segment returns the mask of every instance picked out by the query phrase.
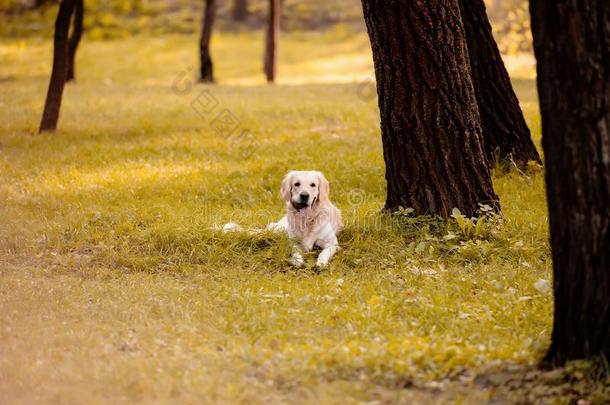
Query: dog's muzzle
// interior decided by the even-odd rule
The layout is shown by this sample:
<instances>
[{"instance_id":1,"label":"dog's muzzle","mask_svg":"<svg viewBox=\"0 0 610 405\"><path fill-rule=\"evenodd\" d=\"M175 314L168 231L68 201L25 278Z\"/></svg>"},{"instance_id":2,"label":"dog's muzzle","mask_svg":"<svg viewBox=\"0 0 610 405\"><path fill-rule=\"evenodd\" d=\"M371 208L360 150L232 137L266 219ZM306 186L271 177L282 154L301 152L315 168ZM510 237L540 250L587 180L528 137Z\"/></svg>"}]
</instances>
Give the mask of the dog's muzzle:
<instances>
[{"instance_id":1,"label":"dog's muzzle","mask_svg":"<svg viewBox=\"0 0 610 405\"><path fill-rule=\"evenodd\" d=\"M292 201L291 202L292 205L295 209L299 210L303 209L309 206L310 205L306 202L302 202L296 201L298 202Z\"/></svg>"},{"instance_id":2,"label":"dog's muzzle","mask_svg":"<svg viewBox=\"0 0 610 405\"><path fill-rule=\"evenodd\" d=\"M316 202L317 198L318 197L310 198L310 194L306 192L301 192L296 200L296 202L294 198L291 202L292 206L297 210L301 210L308 207L312 206Z\"/></svg>"}]
</instances>

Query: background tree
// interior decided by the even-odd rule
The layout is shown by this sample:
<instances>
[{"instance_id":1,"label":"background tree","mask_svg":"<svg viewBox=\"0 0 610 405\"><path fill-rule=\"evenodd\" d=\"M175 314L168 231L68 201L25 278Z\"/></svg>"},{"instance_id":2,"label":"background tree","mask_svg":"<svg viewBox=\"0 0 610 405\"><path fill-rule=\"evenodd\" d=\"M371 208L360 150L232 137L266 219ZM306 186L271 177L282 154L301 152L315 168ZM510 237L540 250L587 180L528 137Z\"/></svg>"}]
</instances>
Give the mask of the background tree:
<instances>
[{"instance_id":1,"label":"background tree","mask_svg":"<svg viewBox=\"0 0 610 405\"><path fill-rule=\"evenodd\" d=\"M70 24L70 20L76 5L76 0L62 0L60 4L55 24L54 39L53 66L42 117L39 132L50 131L55 131L57 126L63 93L68 71L68 35Z\"/></svg>"},{"instance_id":2,"label":"background tree","mask_svg":"<svg viewBox=\"0 0 610 405\"><path fill-rule=\"evenodd\" d=\"M75 57L78 46L82 35L83 30L84 0L76 0L73 23L73 28L72 33L69 40L68 49L68 64L67 81L71 81L75 79Z\"/></svg>"},{"instance_id":3,"label":"background tree","mask_svg":"<svg viewBox=\"0 0 610 405\"><path fill-rule=\"evenodd\" d=\"M264 69L266 76L268 82L275 82L277 63L277 47L279 38L280 22L280 0L269 0L269 10L268 23L266 37L264 64Z\"/></svg>"},{"instance_id":4,"label":"background tree","mask_svg":"<svg viewBox=\"0 0 610 405\"><path fill-rule=\"evenodd\" d=\"M604 354L606 359L610 358L610 4L605 0L558 1L531 0L531 7L534 47L538 65L538 87L540 98L554 280L555 310L551 346L545 359L558 366L568 360Z\"/></svg>"},{"instance_id":5,"label":"background tree","mask_svg":"<svg viewBox=\"0 0 610 405\"><path fill-rule=\"evenodd\" d=\"M217 9L216 0L205 0L205 5L203 13L201 34L199 43L200 53L200 81L205 82L214 82L213 71L213 65L210 53L210 42Z\"/></svg>"},{"instance_id":6,"label":"background tree","mask_svg":"<svg viewBox=\"0 0 610 405\"><path fill-rule=\"evenodd\" d=\"M448 217L455 206L468 215L474 215L479 208L478 203L497 201L482 146L480 120L471 77L464 30L460 15L458 0L441 0L416 2L404 1L362 0L364 15L371 43L376 74L387 185L386 209L396 210L400 207L412 207L416 214L435 214Z\"/></svg>"},{"instance_id":7,"label":"background tree","mask_svg":"<svg viewBox=\"0 0 610 405\"><path fill-rule=\"evenodd\" d=\"M521 167L525 167L529 161L540 162L540 157L531 138L530 130L527 125L497 45L492 33L492 28L486 13L484 0L459 0L460 8L465 30L473 83L478 104L483 132L483 145L487 156L491 163L496 157L503 161L511 160Z\"/></svg>"},{"instance_id":8,"label":"background tree","mask_svg":"<svg viewBox=\"0 0 610 405\"><path fill-rule=\"evenodd\" d=\"M243 21L247 18L248 14L248 0L235 0L234 2L233 13L233 17L235 21Z\"/></svg>"}]
</instances>

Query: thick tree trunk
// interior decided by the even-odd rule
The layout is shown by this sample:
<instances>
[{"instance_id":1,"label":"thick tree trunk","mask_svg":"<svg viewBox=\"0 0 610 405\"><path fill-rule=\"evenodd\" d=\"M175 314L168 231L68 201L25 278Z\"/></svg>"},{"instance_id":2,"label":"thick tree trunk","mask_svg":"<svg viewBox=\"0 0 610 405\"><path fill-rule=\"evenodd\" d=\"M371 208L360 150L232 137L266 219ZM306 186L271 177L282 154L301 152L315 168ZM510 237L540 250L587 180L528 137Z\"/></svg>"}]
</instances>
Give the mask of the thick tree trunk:
<instances>
[{"instance_id":1,"label":"thick tree trunk","mask_svg":"<svg viewBox=\"0 0 610 405\"><path fill-rule=\"evenodd\" d=\"M457 208L466 215L475 215L480 203L497 204L497 197L494 192L482 145L480 120L471 77L463 24L461 20L458 0L400 1L362 0L364 14L372 47L376 74L387 185L386 210L397 210L400 206L413 208L416 214L435 214L445 217L450 216L453 208Z\"/></svg>"},{"instance_id":2,"label":"thick tree trunk","mask_svg":"<svg viewBox=\"0 0 610 405\"><path fill-rule=\"evenodd\" d=\"M492 28L487 17L484 0L459 0L462 18L464 25L475 93L478 104L483 132L483 145L489 161L512 161L518 166L522 168L526 167L529 161L541 162L525 120L517 98L512 87L509 76L492 33Z\"/></svg>"},{"instance_id":3,"label":"thick tree trunk","mask_svg":"<svg viewBox=\"0 0 610 405\"><path fill-rule=\"evenodd\" d=\"M538 84L541 112L554 280L555 311L551 346L546 357L546 362L558 366L568 360L589 357L601 354L610 359L610 3L606 0L532 0L530 4L535 52L538 64Z\"/></svg>"},{"instance_id":4,"label":"thick tree trunk","mask_svg":"<svg viewBox=\"0 0 610 405\"><path fill-rule=\"evenodd\" d=\"M267 82L271 83L275 81L277 65L277 47L279 38L280 22L280 0L269 0L269 9L268 26L266 36L266 40L264 64L264 68L267 80Z\"/></svg>"},{"instance_id":5,"label":"thick tree trunk","mask_svg":"<svg viewBox=\"0 0 610 405\"><path fill-rule=\"evenodd\" d=\"M205 82L214 82L213 71L213 65L210 53L210 42L216 14L216 0L205 0L204 15L203 13L201 35L199 44L200 48L200 81Z\"/></svg>"},{"instance_id":6,"label":"thick tree trunk","mask_svg":"<svg viewBox=\"0 0 610 405\"><path fill-rule=\"evenodd\" d=\"M69 40L68 51L68 66L67 81L71 81L75 79L75 57L78 46L82 35L83 29L84 1L82 0L76 0L76 4L74 14L73 24L73 28L72 33Z\"/></svg>"},{"instance_id":7,"label":"thick tree trunk","mask_svg":"<svg viewBox=\"0 0 610 405\"><path fill-rule=\"evenodd\" d=\"M248 0L235 0L234 3L233 13L233 17L235 21L243 21L247 18L248 14Z\"/></svg>"},{"instance_id":8,"label":"thick tree trunk","mask_svg":"<svg viewBox=\"0 0 610 405\"><path fill-rule=\"evenodd\" d=\"M76 0L63 0L60 4L58 13L55 24L54 41L53 64L52 71L39 132L49 131L54 132L57 126L63 92L67 76L68 64L68 35L71 16L75 8Z\"/></svg>"}]
</instances>

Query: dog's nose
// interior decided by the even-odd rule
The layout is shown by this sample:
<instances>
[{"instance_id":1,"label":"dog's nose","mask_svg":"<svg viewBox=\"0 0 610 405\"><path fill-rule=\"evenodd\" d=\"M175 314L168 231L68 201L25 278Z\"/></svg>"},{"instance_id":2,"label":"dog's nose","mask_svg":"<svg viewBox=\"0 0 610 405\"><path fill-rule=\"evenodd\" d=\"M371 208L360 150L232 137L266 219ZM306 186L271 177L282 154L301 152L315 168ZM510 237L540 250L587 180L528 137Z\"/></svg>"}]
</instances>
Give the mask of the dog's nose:
<instances>
[{"instance_id":1,"label":"dog's nose","mask_svg":"<svg viewBox=\"0 0 610 405\"><path fill-rule=\"evenodd\" d=\"M306 192L301 192L300 195L301 200L306 201L308 200L309 196L310 195Z\"/></svg>"}]
</instances>

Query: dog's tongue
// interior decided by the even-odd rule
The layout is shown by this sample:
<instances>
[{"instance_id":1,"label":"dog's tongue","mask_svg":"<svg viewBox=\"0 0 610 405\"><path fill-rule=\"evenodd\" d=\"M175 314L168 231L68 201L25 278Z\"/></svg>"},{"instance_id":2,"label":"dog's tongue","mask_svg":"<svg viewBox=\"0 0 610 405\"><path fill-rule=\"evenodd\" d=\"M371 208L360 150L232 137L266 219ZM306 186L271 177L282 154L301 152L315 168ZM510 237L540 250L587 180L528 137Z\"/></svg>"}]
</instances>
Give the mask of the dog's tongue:
<instances>
[{"instance_id":1,"label":"dog's tongue","mask_svg":"<svg viewBox=\"0 0 610 405\"><path fill-rule=\"evenodd\" d=\"M311 207L309 206L306 207L299 210L299 214L303 216L309 216L309 215L311 211Z\"/></svg>"}]
</instances>

